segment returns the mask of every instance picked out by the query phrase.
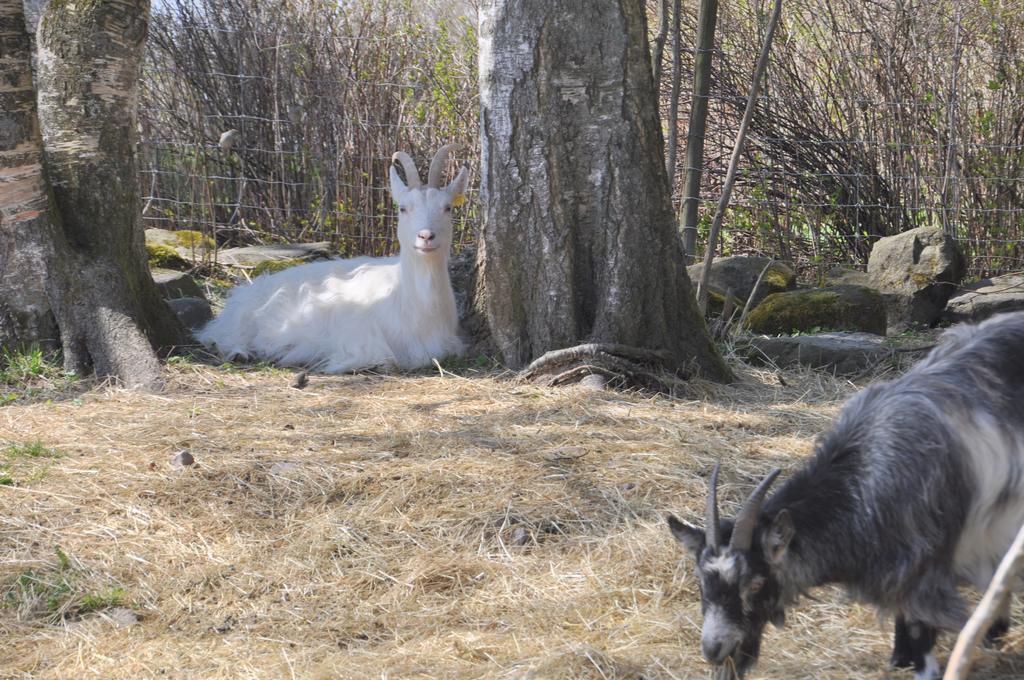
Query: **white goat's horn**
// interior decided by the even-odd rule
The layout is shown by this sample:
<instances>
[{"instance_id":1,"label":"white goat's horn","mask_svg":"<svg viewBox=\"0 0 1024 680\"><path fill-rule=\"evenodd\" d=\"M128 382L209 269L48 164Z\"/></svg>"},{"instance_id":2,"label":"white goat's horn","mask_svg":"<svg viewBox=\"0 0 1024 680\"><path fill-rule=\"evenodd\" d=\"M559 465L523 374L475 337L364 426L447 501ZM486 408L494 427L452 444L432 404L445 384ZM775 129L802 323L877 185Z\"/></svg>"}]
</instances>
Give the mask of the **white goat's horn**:
<instances>
[{"instance_id":1,"label":"white goat's horn","mask_svg":"<svg viewBox=\"0 0 1024 680\"><path fill-rule=\"evenodd\" d=\"M427 186L434 188L441 188L442 177L448 158L450 152L456 148L457 144L447 144L438 149L430 165L428 175Z\"/></svg>"},{"instance_id":2,"label":"white goat's horn","mask_svg":"<svg viewBox=\"0 0 1024 680\"><path fill-rule=\"evenodd\" d=\"M769 487L780 473L780 469L776 468L765 477L745 502L736 518L730 542L730 548L737 550L748 550L752 547L753 535L760 510Z\"/></svg>"},{"instance_id":3,"label":"white goat's horn","mask_svg":"<svg viewBox=\"0 0 1024 680\"><path fill-rule=\"evenodd\" d=\"M392 157L392 163L396 162L400 162L404 170L406 177L407 188L412 189L420 187L422 183L414 162L406 152L399 151L394 153Z\"/></svg>"},{"instance_id":4,"label":"white goat's horn","mask_svg":"<svg viewBox=\"0 0 1024 680\"><path fill-rule=\"evenodd\" d=\"M707 501L705 519L705 530L708 544L716 553L720 548L720 538L719 515L717 504L717 487L720 462L717 462L711 474L710 484Z\"/></svg>"}]
</instances>

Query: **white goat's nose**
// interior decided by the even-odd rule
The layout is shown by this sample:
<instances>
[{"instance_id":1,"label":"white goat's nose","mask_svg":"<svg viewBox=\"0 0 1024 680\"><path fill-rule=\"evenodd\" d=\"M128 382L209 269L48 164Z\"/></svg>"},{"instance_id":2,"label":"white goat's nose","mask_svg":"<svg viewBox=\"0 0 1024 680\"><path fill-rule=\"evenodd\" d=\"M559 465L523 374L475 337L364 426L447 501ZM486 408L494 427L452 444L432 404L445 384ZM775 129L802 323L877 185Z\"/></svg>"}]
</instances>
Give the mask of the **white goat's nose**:
<instances>
[{"instance_id":1,"label":"white goat's nose","mask_svg":"<svg viewBox=\"0 0 1024 680\"><path fill-rule=\"evenodd\" d=\"M433 231L427 230L420 230L417 235L421 240L429 242L433 240L436 235Z\"/></svg>"}]
</instances>

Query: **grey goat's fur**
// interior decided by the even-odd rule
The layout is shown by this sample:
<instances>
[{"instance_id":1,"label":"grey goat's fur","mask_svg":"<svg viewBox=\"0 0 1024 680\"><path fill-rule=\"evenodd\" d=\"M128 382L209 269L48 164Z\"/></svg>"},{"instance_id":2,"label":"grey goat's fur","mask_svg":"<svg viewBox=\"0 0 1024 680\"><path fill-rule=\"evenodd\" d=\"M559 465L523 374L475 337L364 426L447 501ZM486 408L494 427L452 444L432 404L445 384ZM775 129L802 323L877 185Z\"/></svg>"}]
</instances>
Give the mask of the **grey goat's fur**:
<instances>
[{"instance_id":1,"label":"grey goat's fur","mask_svg":"<svg viewBox=\"0 0 1024 680\"><path fill-rule=\"evenodd\" d=\"M705 617L703 643L706 658L720 666L719 678L742 677L759 656L761 634L767 621L781 623L785 612L807 589L832 582L844 586L853 596L896 618L893 665L914 667L920 680L938 678L938 665L931 653L937 630L959 630L969 614L956 586L964 582L984 589L1024 520L1024 313L1010 313L970 326L959 326L946 332L935 349L902 377L869 386L848 400L831 429L817 441L813 456L766 500L749 500L740 515L756 511L757 521L749 550L722 547L734 529L732 520L720 520L718 546L710 545L701 530L669 517L671 531L697 558ZM1003 620L991 632L1004 633L1009 622Z\"/></svg>"}]
</instances>

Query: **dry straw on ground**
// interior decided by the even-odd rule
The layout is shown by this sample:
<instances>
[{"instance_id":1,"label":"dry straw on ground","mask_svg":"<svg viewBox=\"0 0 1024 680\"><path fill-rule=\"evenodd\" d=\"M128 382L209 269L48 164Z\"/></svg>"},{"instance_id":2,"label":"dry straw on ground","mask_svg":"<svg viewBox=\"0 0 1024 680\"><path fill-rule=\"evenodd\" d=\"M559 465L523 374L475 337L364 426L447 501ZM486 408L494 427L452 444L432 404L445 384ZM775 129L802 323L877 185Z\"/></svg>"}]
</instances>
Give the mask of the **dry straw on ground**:
<instances>
[{"instance_id":1,"label":"dry straw on ground","mask_svg":"<svg viewBox=\"0 0 1024 680\"><path fill-rule=\"evenodd\" d=\"M854 387L810 372L785 374L785 387L773 372L741 369L742 381L729 387L697 383L681 398L514 385L493 375L312 376L306 389L294 389L289 371L241 371L182 364L168 367L169 388L161 394L141 395L103 387L45 402L0 407L0 447L38 441L61 457L10 457L4 465L11 484L0 487L0 677L77 678L439 678L704 678L709 674L699 652L699 609L691 567L663 525L667 510L699 522L707 475L715 459L723 460L722 504L728 513L757 478L774 465L791 470ZM768 630L757 678L883 678L890 637L868 609L845 603L830 589L793 611L786 630ZM977 678L1022 677L1024 635L1013 631L1003 651L984 653ZM170 464L183 449L193 454L195 466Z\"/></svg>"}]
</instances>

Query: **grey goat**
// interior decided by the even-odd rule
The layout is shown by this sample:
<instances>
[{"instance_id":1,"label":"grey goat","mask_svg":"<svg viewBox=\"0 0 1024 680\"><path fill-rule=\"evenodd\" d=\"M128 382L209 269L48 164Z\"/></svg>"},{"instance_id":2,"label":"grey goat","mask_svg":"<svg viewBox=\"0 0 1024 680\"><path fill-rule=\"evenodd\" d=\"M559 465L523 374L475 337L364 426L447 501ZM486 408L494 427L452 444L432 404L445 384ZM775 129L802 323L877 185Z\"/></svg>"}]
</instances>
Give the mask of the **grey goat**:
<instances>
[{"instance_id":1,"label":"grey goat","mask_svg":"<svg viewBox=\"0 0 1024 680\"><path fill-rule=\"evenodd\" d=\"M1024 520L1024 312L997 316L978 325L956 327L944 333L935 349L902 377L870 386L849 399L829 432L817 441L813 456L766 500L766 493L780 470L772 471L749 496L734 520L719 520L716 496L718 465L712 473L705 517L707 532L668 516L669 529L697 560L703 612L702 651L708 661L718 666L718 680L742 677L756 662L765 623L783 624L785 611L808 589L830 583L843 585L855 599L874 605L883 615L895 617L892 665L915 668L917 680L937 679L942 671L932 652L938 630L957 631L965 624L969 612L956 587L963 582L984 589ZM1009 624L1006 612L988 634L993 639L1005 634Z\"/></svg>"}]
</instances>

